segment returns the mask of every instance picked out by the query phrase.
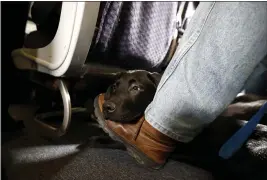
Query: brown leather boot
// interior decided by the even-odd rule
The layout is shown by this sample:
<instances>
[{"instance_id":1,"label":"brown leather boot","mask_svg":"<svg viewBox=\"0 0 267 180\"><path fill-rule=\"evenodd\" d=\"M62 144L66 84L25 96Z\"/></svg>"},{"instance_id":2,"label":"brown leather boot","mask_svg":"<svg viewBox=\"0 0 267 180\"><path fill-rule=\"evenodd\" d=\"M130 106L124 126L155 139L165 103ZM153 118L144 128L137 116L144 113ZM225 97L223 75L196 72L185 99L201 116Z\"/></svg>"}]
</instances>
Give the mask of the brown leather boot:
<instances>
[{"instance_id":1,"label":"brown leather boot","mask_svg":"<svg viewBox=\"0 0 267 180\"><path fill-rule=\"evenodd\" d=\"M95 114L99 123L102 127L104 131L105 131L110 135L112 139L122 142L126 147L129 154L137 160L137 162L149 168L158 169L164 165L169 154L175 150L176 141L163 134L151 126L144 118L145 117L140 118L137 122L131 123L120 123L104 119L102 112L102 106L104 102L104 94L100 94L95 100Z\"/></svg>"}]
</instances>

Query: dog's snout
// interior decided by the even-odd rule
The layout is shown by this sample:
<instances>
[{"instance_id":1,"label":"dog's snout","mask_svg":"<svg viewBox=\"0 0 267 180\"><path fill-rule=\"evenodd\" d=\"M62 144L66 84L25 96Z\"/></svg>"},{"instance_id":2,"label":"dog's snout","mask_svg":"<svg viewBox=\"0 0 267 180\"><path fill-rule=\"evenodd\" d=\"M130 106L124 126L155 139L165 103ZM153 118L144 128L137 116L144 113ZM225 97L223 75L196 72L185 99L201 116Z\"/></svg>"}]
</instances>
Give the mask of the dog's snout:
<instances>
[{"instance_id":1,"label":"dog's snout","mask_svg":"<svg viewBox=\"0 0 267 180\"><path fill-rule=\"evenodd\" d=\"M115 111L116 107L116 105L112 102L108 101L104 103L103 106L103 110L108 112L111 113Z\"/></svg>"}]
</instances>

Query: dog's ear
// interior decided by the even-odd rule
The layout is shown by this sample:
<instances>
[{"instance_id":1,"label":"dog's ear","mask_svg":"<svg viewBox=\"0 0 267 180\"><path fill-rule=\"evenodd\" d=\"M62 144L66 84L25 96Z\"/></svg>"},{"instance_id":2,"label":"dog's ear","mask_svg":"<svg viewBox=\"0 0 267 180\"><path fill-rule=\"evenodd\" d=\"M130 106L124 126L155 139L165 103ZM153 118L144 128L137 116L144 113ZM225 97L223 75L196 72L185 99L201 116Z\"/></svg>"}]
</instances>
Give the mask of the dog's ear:
<instances>
[{"instance_id":1,"label":"dog's ear","mask_svg":"<svg viewBox=\"0 0 267 180\"><path fill-rule=\"evenodd\" d=\"M151 82L152 80L152 82L155 86L156 87L157 87L159 83L161 78L161 74L160 74L156 72L149 72L147 75L148 78Z\"/></svg>"}]
</instances>

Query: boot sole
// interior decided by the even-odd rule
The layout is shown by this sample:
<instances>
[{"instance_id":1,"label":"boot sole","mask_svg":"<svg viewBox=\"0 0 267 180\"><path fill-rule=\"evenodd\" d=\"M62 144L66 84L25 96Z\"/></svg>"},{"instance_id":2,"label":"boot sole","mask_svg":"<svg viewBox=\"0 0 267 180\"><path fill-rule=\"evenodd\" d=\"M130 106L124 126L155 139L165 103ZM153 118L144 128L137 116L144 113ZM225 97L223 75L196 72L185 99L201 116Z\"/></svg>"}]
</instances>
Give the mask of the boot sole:
<instances>
[{"instance_id":1,"label":"boot sole","mask_svg":"<svg viewBox=\"0 0 267 180\"><path fill-rule=\"evenodd\" d=\"M164 165L165 164L160 164L156 163L152 160L145 154L133 145L132 145L118 135L113 131L107 128L104 123L105 121L105 120L99 106L98 102L99 96L97 96L94 100L94 111L96 118L97 121L101 127L113 140L123 143L126 147L127 151L131 157L133 157L138 163L144 167L155 170L157 170L161 169Z\"/></svg>"}]
</instances>

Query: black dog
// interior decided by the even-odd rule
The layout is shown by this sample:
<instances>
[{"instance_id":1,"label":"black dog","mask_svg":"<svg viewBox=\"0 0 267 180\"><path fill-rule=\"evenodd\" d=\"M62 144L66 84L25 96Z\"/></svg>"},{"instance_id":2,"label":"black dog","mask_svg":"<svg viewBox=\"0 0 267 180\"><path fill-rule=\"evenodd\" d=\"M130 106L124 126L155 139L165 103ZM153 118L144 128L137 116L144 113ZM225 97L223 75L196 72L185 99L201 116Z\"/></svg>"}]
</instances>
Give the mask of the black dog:
<instances>
[{"instance_id":1,"label":"black dog","mask_svg":"<svg viewBox=\"0 0 267 180\"><path fill-rule=\"evenodd\" d=\"M235 155L228 160L222 160L218 155L219 149L239 128L243 126L250 117L257 112L262 105L267 102L267 98L248 94L237 97L216 120L212 123L198 136L191 142L186 144L181 143L177 145L177 149L171 157L173 159L186 161L200 166L201 167L207 167L210 169L218 169L224 173L228 172L232 173L231 178L233 174L243 179L267 179L267 126L263 125L258 125L254 132L249 139ZM137 70L139 71L132 71L116 74L114 84L109 87L106 93L103 108L105 118L115 121L124 122L128 122L136 120L139 116L143 115L145 108L149 105L152 100L161 77L161 75L157 73L153 73Z\"/></svg>"},{"instance_id":2,"label":"black dog","mask_svg":"<svg viewBox=\"0 0 267 180\"><path fill-rule=\"evenodd\" d=\"M139 70L131 71L119 73L115 76L116 81L110 86L105 94L105 102L103 105L103 111L105 119L111 119L114 121L124 122L128 122L132 121L136 119L142 115L145 109L153 99L156 89L161 77L161 75L157 73L151 73L147 71Z\"/></svg>"},{"instance_id":3,"label":"black dog","mask_svg":"<svg viewBox=\"0 0 267 180\"><path fill-rule=\"evenodd\" d=\"M128 122L132 121L136 119L143 114L145 109L150 103L152 101L156 91L157 86L162 76L158 73L152 73L147 71L141 70L135 70L116 74L114 77L115 81L108 89L105 94L105 102L103 105L103 109L104 117L113 121L122 122ZM267 97L263 97L251 94L246 94L237 97L230 106L229 105L221 115L221 116L225 117L236 118L244 120L248 120L251 116L257 112L263 104L267 101Z\"/></svg>"}]
</instances>

